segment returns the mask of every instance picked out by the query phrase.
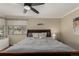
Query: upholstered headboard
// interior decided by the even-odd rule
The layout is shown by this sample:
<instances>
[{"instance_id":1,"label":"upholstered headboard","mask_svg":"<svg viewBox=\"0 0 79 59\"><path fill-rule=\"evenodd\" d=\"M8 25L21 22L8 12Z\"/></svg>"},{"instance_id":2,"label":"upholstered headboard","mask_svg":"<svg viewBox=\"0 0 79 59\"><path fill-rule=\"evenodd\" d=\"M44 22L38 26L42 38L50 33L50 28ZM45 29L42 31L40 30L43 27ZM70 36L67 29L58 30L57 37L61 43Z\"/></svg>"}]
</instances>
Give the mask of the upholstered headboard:
<instances>
[{"instance_id":1,"label":"upholstered headboard","mask_svg":"<svg viewBox=\"0 0 79 59\"><path fill-rule=\"evenodd\" d=\"M31 30L33 29L28 29L27 32L27 37L32 37L32 33L47 33L47 37L51 37L51 30L49 29L35 29Z\"/></svg>"}]
</instances>

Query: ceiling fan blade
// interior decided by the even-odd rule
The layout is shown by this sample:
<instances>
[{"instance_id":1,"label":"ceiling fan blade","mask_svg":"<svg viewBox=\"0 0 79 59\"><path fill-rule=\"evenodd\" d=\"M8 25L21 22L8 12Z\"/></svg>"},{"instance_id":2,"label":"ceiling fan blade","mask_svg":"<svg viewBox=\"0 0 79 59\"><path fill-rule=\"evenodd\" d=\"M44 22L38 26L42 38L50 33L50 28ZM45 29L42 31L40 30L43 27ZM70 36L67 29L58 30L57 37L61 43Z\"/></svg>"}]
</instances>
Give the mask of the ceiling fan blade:
<instances>
[{"instance_id":1,"label":"ceiling fan blade","mask_svg":"<svg viewBox=\"0 0 79 59\"><path fill-rule=\"evenodd\" d=\"M43 5L45 3L31 3L32 7L33 6Z\"/></svg>"},{"instance_id":2,"label":"ceiling fan blade","mask_svg":"<svg viewBox=\"0 0 79 59\"><path fill-rule=\"evenodd\" d=\"M24 6L28 5L26 6L31 6L31 3L24 3Z\"/></svg>"},{"instance_id":3,"label":"ceiling fan blade","mask_svg":"<svg viewBox=\"0 0 79 59\"><path fill-rule=\"evenodd\" d=\"M46 4L44 3L24 3L24 6L28 5L29 6L36 6Z\"/></svg>"},{"instance_id":4,"label":"ceiling fan blade","mask_svg":"<svg viewBox=\"0 0 79 59\"><path fill-rule=\"evenodd\" d=\"M24 13L28 12L26 11L28 10L24 9Z\"/></svg>"},{"instance_id":5,"label":"ceiling fan blade","mask_svg":"<svg viewBox=\"0 0 79 59\"><path fill-rule=\"evenodd\" d=\"M38 14L40 13L34 8L30 6L31 10Z\"/></svg>"}]
</instances>

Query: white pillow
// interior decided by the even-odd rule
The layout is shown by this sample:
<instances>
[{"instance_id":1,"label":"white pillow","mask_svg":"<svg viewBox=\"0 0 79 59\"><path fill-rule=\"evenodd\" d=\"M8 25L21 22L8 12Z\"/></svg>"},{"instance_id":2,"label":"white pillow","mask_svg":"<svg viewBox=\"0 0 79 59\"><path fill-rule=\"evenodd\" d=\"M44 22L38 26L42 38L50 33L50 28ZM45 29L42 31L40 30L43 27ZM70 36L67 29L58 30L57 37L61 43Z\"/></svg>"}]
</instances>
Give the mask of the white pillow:
<instances>
[{"instance_id":1,"label":"white pillow","mask_svg":"<svg viewBox=\"0 0 79 59\"><path fill-rule=\"evenodd\" d=\"M34 33L32 34L34 38L39 38L39 37L38 33Z\"/></svg>"},{"instance_id":2,"label":"white pillow","mask_svg":"<svg viewBox=\"0 0 79 59\"><path fill-rule=\"evenodd\" d=\"M44 33L39 33L39 38L46 38L46 35L48 34Z\"/></svg>"}]
</instances>

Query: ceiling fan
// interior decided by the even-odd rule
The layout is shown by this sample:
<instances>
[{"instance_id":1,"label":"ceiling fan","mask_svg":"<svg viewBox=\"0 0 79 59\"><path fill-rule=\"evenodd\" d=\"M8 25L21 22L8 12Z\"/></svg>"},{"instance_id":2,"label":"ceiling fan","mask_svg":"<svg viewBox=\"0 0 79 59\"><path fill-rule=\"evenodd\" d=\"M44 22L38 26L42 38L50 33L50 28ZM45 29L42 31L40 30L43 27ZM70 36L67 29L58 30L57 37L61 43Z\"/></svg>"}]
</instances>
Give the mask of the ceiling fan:
<instances>
[{"instance_id":1,"label":"ceiling fan","mask_svg":"<svg viewBox=\"0 0 79 59\"><path fill-rule=\"evenodd\" d=\"M25 13L29 10L31 10L36 13L39 14L39 11L32 7L33 6L37 6L45 4L43 3L24 3L24 13Z\"/></svg>"}]
</instances>

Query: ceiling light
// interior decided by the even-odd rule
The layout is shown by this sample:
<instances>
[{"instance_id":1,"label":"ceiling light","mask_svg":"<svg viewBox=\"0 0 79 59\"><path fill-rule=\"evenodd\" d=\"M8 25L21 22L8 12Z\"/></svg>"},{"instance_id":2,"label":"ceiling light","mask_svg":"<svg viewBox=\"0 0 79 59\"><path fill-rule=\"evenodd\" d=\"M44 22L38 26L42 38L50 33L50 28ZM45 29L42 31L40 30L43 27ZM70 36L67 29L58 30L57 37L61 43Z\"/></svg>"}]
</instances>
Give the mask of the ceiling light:
<instances>
[{"instance_id":1,"label":"ceiling light","mask_svg":"<svg viewBox=\"0 0 79 59\"><path fill-rule=\"evenodd\" d=\"M30 10L30 7L29 6L25 6L24 9L29 10Z\"/></svg>"}]
</instances>

